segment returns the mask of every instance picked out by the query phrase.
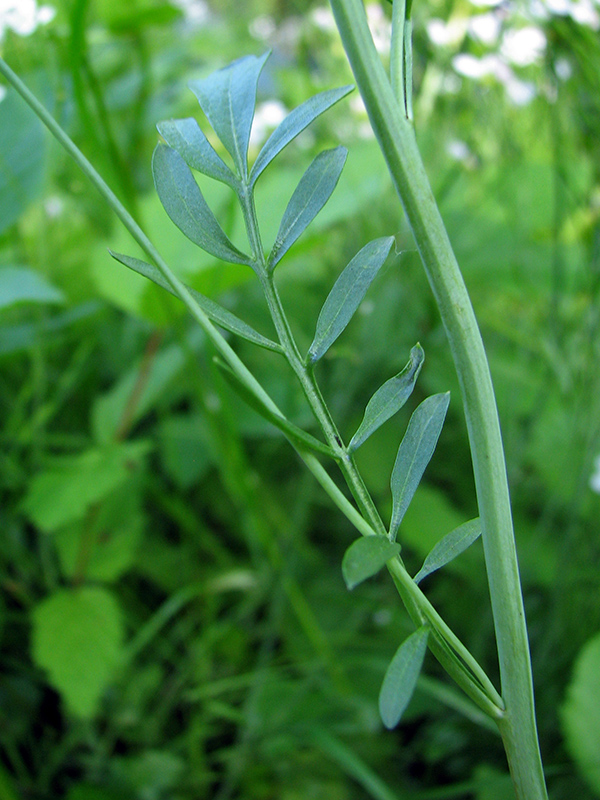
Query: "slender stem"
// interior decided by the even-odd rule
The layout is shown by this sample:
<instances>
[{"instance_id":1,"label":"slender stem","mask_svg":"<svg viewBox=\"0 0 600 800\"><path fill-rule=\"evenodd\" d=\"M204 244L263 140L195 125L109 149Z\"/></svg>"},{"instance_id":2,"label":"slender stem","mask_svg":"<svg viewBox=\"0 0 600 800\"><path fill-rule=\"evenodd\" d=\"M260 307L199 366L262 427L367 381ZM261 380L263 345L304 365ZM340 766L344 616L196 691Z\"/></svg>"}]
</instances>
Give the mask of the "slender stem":
<instances>
[{"instance_id":1,"label":"slender stem","mask_svg":"<svg viewBox=\"0 0 600 800\"><path fill-rule=\"evenodd\" d=\"M484 347L469 297L428 181L412 127L395 98L374 46L361 0L330 0L338 28L373 127L406 213L445 327L460 383L471 448L498 651L503 695L507 711L499 724L517 796L525 800L536 800L547 797L536 730L530 657L514 538L505 462L494 392Z\"/></svg>"}]
</instances>

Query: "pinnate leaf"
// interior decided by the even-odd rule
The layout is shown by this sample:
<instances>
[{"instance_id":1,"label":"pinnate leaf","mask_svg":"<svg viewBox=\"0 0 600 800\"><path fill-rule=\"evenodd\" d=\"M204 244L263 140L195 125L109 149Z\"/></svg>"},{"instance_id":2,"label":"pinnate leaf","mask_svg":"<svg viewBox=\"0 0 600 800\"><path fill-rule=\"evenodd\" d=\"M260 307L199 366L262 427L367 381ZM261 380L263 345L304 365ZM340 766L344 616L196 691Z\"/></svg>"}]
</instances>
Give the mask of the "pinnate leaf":
<instances>
[{"instance_id":1,"label":"pinnate leaf","mask_svg":"<svg viewBox=\"0 0 600 800\"><path fill-rule=\"evenodd\" d=\"M426 558L422 567L413 579L417 584L427 576L446 565L463 552L481 535L481 524L480 519L476 518L461 525L442 538L433 548Z\"/></svg>"},{"instance_id":2,"label":"pinnate leaf","mask_svg":"<svg viewBox=\"0 0 600 800\"><path fill-rule=\"evenodd\" d=\"M400 645L388 667L381 687L379 699L379 709L382 720L386 728L391 729L398 724L413 694L422 666L426 650L429 630L428 626L421 626Z\"/></svg>"},{"instance_id":3,"label":"pinnate leaf","mask_svg":"<svg viewBox=\"0 0 600 800\"><path fill-rule=\"evenodd\" d=\"M255 107L257 86L260 73L269 54L267 51L262 57L246 56L219 70L202 80L192 81L189 85L199 101L201 107L221 141L232 157L241 178L245 180L248 174L247 163L247 153Z\"/></svg>"},{"instance_id":4,"label":"pinnate leaf","mask_svg":"<svg viewBox=\"0 0 600 800\"><path fill-rule=\"evenodd\" d=\"M269 258L269 269L272 270L313 220L331 196L337 184L347 157L347 150L340 146L332 150L322 152L315 158L302 177L291 198L284 213L276 239Z\"/></svg>"},{"instance_id":5,"label":"pinnate leaf","mask_svg":"<svg viewBox=\"0 0 600 800\"><path fill-rule=\"evenodd\" d=\"M418 343L411 351L409 361L405 368L397 375L386 382L377 390L367 405L362 422L349 444L349 451L354 451L376 430L401 408L412 393L424 359L424 352Z\"/></svg>"},{"instance_id":6,"label":"pinnate leaf","mask_svg":"<svg viewBox=\"0 0 600 800\"><path fill-rule=\"evenodd\" d=\"M179 153L188 166L212 178L227 184L234 189L238 187L238 179L216 152L194 118L189 118L176 120L168 120L158 123L157 128L160 134L169 146Z\"/></svg>"},{"instance_id":7,"label":"pinnate leaf","mask_svg":"<svg viewBox=\"0 0 600 800\"><path fill-rule=\"evenodd\" d=\"M186 288L198 305L210 319L221 327L261 347L280 353L281 346L259 333L242 320L219 304L190 287L186 285ZM172 294L178 296L176 292L159 270L155 266L136 258L114 252L109 250L112 257L133 271L149 279Z\"/></svg>"},{"instance_id":8,"label":"pinnate leaf","mask_svg":"<svg viewBox=\"0 0 600 800\"><path fill-rule=\"evenodd\" d=\"M346 550L342 562L342 574L347 587L350 590L368 578L379 572L388 561L400 553L400 545L391 541L385 536L378 535L363 537L357 540Z\"/></svg>"},{"instance_id":9,"label":"pinnate leaf","mask_svg":"<svg viewBox=\"0 0 600 800\"><path fill-rule=\"evenodd\" d=\"M391 538L395 539L397 531L435 449L444 422L450 399L449 392L430 396L420 404L412 415L405 435L401 443L392 473L391 486L393 501L392 517L390 530Z\"/></svg>"},{"instance_id":10,"label":"pinnate leaf","mask_svg":"<svg viewBox=\"0 0 600 800\"><path fill-rule=\"evenodd\" d=\"M189 168L179 153L166 145L158 144L155 150L152 163L155 185L160 199L168 215L178 228L192 241L204 250L222 260L234 263L251 264L250 258L239 251L226 236L206 202Z\"/></svg>"},{"instance_id":11,"label":"pinnate leaf","mask_svg":"<svg viewBox=\"0 0 600 800\"><path fill-rule=\"evenodd\" d=\"M286 146L318 117L354 89L352 86L345 86L340 88L324 91L312 97L293 110L279 125L271 135L262 148L251 170L250 181L252 185L264 170L279 153Z\"/></svg>"},{"instance_id":12,"label":"pinnate leaf","mask_svg":"<svg viewBox=\"0 0 600 800\"><path fill-rule=\"evenodd\" d=\"M315 336L308 353L308 361L313 364L323 356L347 326L363 299L368 289L388 255L395 238L385 237L371 242L361 249L340 275L324 303L317 321Z\"/></svg>"}]
</instances>

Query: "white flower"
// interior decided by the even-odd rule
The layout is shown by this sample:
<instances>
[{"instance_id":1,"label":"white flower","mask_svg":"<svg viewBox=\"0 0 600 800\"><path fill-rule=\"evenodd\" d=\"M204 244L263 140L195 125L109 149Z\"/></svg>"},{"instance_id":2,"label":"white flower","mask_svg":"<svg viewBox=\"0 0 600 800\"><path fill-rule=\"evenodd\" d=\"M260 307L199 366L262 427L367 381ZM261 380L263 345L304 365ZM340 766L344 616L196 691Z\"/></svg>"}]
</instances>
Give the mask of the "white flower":
<instances>
[{"instance_id":1,"label":"white flower","mask_svg":"<svg viewBox=\"0 0 600 800\"><path fill-rule=\"evenodd\" d=\"M39 24L46 24L54 18L56 11L52 6L44 5L38 9L36 0L0 0L0 41L3 37L6 29L11 29L17 34L23 36L29 36L35 31Z\"/></svg>"},{"instance_id":2,"label":"white flower","mask_svg":"<svg viewBox=\"0 0 600 800\"><path fill-rule=\"evenodd\" d=\"M546 46L546 37L541 29L534 26L528 26L520 29L513 29L507 30L502 39L501 52L504 57L510 62L521 67L531 64L538 60L544 53Z\"/></svg>"},{"instance_id":3,"label":"white flower","mask_svg":"<svg viewBox=\"0 0 600 800\"><path fill-rule=\"evenodd\" d=\"M468 25L469 33L475 38L487 45L494 45L498 40L500 32L501 21L498 15L492 12L476 15L470 18Z\"/></svg>"},{"instance_id":4,"label":"white flower","mask_svg":"<svg viewBox=\"0 0 600 800\"><path fill-rule=\"evenodd\" d=\"M426 25L428 37L433 44L440 46L447 46L458 45L462 40L466 32L469 21L465 18L458 18L452 19L447 22L437 18L432 18Z\"/></svg>"},{"instance_id":5,"label":"white flower","mask_svg":"<svg viewBox=\"0 0 600 800\"><path fill-rule=\"evenodd\" d=\"M267 136L286 116L288 112L285 107L280 101L274 100L269 100L257 105L251 131L250 142L251 146L259 146L266 140Z\"/></svg>"}]
</instances>

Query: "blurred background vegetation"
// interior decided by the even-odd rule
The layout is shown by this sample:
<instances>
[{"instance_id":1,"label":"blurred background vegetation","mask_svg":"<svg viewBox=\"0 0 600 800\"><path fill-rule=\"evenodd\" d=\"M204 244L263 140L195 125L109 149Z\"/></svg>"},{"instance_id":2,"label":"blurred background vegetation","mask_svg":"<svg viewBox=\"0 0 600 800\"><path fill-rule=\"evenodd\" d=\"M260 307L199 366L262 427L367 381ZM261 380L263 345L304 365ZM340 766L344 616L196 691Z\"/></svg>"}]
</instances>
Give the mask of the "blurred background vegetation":
<instances>
[{"instance_id":1,"label":"blurred background vegetation","mask_svg":"<svg viewBox=\"0 0 600 800\"><path fill-rule=\"evenodd\" d=\"M237 400L213 368L211 350L176 300L110 260L107 249L136 254L130 240L95 192L13 92L0 91L0 798L91 800L321 800L511 797L500 739L468 714L431 657L402 726L383 732L377 711L377 693L387 662L411 626L390 581L381 575L348 594L340 574L341 555L355 536L278 433ZM414 3L415 124L428 171L473 299L491 361L504 433L533 658L541 741L552 799L600 797L600 57L600 8L595 0L427 0ZM0 2L0 51L74 138L182 278L267 333L270 329L263 300L248 268L222 264L194 248L166 218L152 187L150 164L159 119L201 115L186 83L246 54L273 50L260 81L253 152L285 113L319 90L353 82L328 7L320 0L172 0L53 0ZM404 365L416 340L425 348L426 362L410 405L360 449L360 468L383 511L389 513L389 475L399 440L415 405L429 392L452 390L450 413L435 456L399 534L408 566L416 571L433 543L477 511L458 386L435 305L357 93L319 119L260 179L259 199L265 242L272 238L295 183L318 150L342 143L351 151L339 187L324 211L279 268L279 285L300 342L309 345L320 305L341 268L368 239L395 233L398 249L320 372L324 393L345 436L353 434L372 391ZM480 543L423 585L433 602L491 674L496 674L492 625ZM313 425L303 398L277 357L236 342L242 357L294 421ZM240 219L228 193L203 182L206 197L233 240L240 241ZM383 60L388 56L390 4L368 2L367 11Z\"/></svg>"}]
</instances>

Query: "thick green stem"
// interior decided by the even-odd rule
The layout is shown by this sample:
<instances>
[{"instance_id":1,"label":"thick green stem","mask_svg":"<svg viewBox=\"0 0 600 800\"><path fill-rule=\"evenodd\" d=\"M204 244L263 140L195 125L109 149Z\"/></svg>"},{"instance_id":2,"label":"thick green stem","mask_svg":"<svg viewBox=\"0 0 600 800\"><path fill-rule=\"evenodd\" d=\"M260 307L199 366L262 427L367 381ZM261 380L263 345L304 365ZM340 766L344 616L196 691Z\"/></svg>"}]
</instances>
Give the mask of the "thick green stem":
<instances>
[{"instance_id":1,"label":"thick green stem","mask_svg":"<svg viewBox=\"0 0 600 800\"><path fill-rule=\"evenodd\" d=\"M547 797L536 730L529 649L514 539L505 462L494 392L484 347L468 294L429 184L416 141L413 127L398 104L374 46L361 0L330 0L339 31L374 130L406 213L445 327L460 383L472 454L477 494L483 530L483 540L498 649L503 694L506 712L499 723L517 796L523 800L540 800Z\"/></svg>"}]
</instances>

